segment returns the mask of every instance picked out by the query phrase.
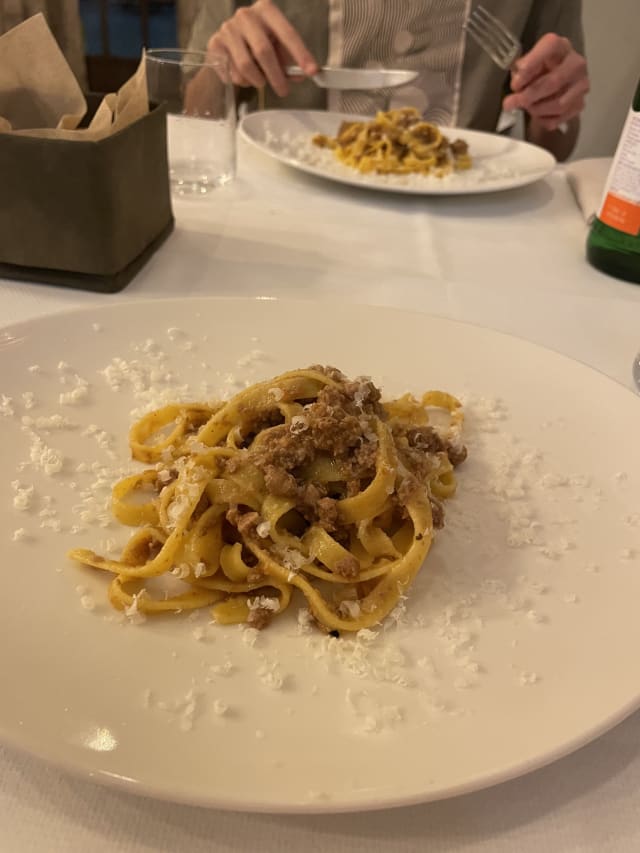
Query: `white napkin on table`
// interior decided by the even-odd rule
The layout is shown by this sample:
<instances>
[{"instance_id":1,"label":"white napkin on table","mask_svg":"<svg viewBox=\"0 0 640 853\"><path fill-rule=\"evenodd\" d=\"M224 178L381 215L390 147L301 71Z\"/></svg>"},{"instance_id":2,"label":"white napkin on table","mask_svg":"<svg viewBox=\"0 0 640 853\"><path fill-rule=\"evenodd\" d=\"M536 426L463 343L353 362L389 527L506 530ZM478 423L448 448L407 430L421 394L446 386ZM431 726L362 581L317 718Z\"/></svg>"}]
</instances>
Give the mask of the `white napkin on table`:
<instances>
[{"instance_id":1,"label":"white napkin on table","mask_svg":"<svg viewBox=\"0 0 640 853\"><path fill-rule=\"evenodd\" d=\"M577 160L567 164L565 168L568 180L580 208L587 223L595 216L601 203L605 184L612 162L612 157L600 157Z\"/></svg>"}]
</instances>

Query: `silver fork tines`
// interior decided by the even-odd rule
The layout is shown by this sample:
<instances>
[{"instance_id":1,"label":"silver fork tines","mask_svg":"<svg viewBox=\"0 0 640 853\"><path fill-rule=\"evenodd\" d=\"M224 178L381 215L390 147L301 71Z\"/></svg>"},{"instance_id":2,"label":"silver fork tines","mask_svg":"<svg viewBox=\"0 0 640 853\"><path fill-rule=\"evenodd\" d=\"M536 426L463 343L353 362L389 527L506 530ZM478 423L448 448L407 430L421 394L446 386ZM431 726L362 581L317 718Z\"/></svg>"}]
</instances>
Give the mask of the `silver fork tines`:
<instances>
[{"instance_id":1,"label":"silver fork tines","mask_svg":"<svg viewBox=\"0 0 640 853\"><path fill-rule=\"evenodd\" d=\"M482 6L478 6L471 14L465 26L468 33L499 67L505 70L510 69L522 52L522 48L520 42L503 23Z\"/></svg>"}]
</instances>

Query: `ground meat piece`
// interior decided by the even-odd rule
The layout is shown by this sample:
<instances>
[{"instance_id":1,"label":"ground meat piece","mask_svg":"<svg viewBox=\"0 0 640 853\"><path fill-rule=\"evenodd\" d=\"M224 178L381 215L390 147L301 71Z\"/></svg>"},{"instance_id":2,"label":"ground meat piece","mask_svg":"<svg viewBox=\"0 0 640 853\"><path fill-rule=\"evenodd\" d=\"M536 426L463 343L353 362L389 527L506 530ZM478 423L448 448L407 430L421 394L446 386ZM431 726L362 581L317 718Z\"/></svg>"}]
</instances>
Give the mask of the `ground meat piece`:
<instances>
[{"instance_id":1,"label":"ground meat piece","mask_svg":"<svg viewBox=\"0 0 640 853\"><path fill-rule=\"evenodd\" d=\"M301 502L306 506L312 508L317 506L320 500L326 496L326 490L322 487L313 483L309 483L298 488Z\"/></svg>"},{"instance_id":2,"label":"ground meat piece","mask_svg":"<svg viewBox=\"0 0 640 853\"><path fill-rule=\"evenodd\" d=\"M350 122L346 121L341 123L337 136L338 142L341 147L345 147L354 142L357 138L362 126L363 122Z\"/></svg>"},{"instance_id":3,"label":"ground meat piece","mask_svg":"<svg viewBox=\"0 0 640 853\"><path fill-rule=\"evenodd\" d=\"M252 462L263 471L266 466L274 466L290 471L312 458L314 450L310 435L303 433L292 433L287 425L273 427L260 443L259 447L251 451L250 457Z\"/></svg>"},{"instance_id":4,"label":"ground meat piece","mask_svg":"<svg viewBox=\"0 0 640 853\"><path fill-rule=\"evenodd\" d=\"M309 406L306 412L308 427L307 433L317 449L339 456L345 455L362 441L363 433L355 405L343 393L339 388L327 387L320 392L315 402Z\"/></svg>"},{"instance_id":5,"label":"ground meat piece","mask_svg":"<svg viewBox=\"0 0 640 853\"><path fill-rule=\"evenodd\" d=\"M468 144L464 140L458 139L451 143L451 150L454 156L459 156L468 154Z\"/></svg>"},{"instance_id":6,"label":"ground meat piece","mask_svg":"<svg viewBox=\"0 0 640 853\"><path fill-rule=\"evenodd\" d=\"M226 518L238 531L242 536L246 535L250 536L255 535L255 528L262 520L260 514L254 511L243 512L237 507L231 507L226 514Z\"/></svg>"},{"instance_id":7,"label":"ground meat piece","mask_svg":"<svg viewBox=\"0 0 640 853\"><path fill-rule=\"evenodd\" d=\"M357 466L360 469L359 476L369 476L375 470L379 447L378 441L368 440L363 442L361 446L357 448L354 455Z\"/></svg>"},{"instance_id":8,"label":"ground meat piece","mask_svg":"<svg viewBox=\"0 0 640 853\"><path fill-rule=\"evenodd\" d=\"M269 625L274 615L274 611L267 608L258 607L250 610L247 620L247 624L256 629L261 630Z\"/></svg>"},{"instance_id":9,"label":"ground meat piece","mask_svg":"<svg viewBox=\"0 0 640 853\"><path fill-rule=\"evenodd\" d=\"M414 139L424 144L432 144L436 139L437 129L429 123L420 121L411 128L411 134Z\"/></svg>"},{"instance_id":10,"label":"ground meat piece","mask_svg":"<svg viewBox=\"0 0 640 853\"><path fill-rule=\"evenodd\" d=\"M429 425L418 427L412 427L406 430L406 435L409 446L431 453L437 453L443 451L445 446L443 441L436 431Z\"/></svg>"},{"instance_id":11,"label":"ground meat piece","mask_svg":"<svg viewBox=\"0 0 640 853\"><path fill-rule=\"evenodd\" d=\"M315 364L309 367L309 370L320 373L337 382L344 382L346 378L344 374L337 368L330 366L324 366Z\"/></svg>"},{"instance_id":12,"label":"ground meat piece","mask_svg":"<svg viewBox=\"0 0 640 853\"><path fill-rule=\"evenodd\" d=\"M360 480L348 480L346 486L346 497L352 497L356 495L361 491Z\"/></svg>"},{"instance_id":13,"label":"ground meat piece","mask_svg":"<svg viewBox=\"0 0 640 853\"><path fill-rule=\"evenodd\" d=\"M265 484L268 492L273 495L281 497L293 498L298 498L299 488L295 477L282 468L271 465L265 467Z\"/></svg>"},{"instance_id":14,"label":"ground meat piece","mask_svg":"<svg viewBox=\"0 0 640 853\"><path fill-rule=\"evenodd\" d=\"M397 496L401 505L406 505L421 487L419 481L414 476L410 475L405 477L404 477L397 490Z\"/></svg>"},{"instance_id":15,"label":"ground meat piece","mask_svg":"<svg viewBox=\"0 0 640 853\"><path fill-rule=\"evenodd\" d=\"M432 520L434 529L440 529L444 527L444 509L441 502L432 496L431 495L430 500L432 515Z\"/></svg>"},{"instance_id":16,"label":"ground meat piece","mask_svg":"<svg viewBox=\"0 0 640 853\"><path fill-rule=\"evenodd\" d=\"M320 372L337 383L321 388L315 399L304 407L305 429L298 431L285 424L271 427L248 452L247 459L264 474L266 487L269 493L295 501L295 508L306 521L319 525L336 536L339 522L336 500L327 496L327 487L322 483L304 483L304 467L318 456L329 455L344 469L344 479L349 483L348 492L355 494L374 477L378 445L376 436L372 434L371 415L386 416L380 404L380 392L370 380L364 377L351 381L335 368L313 365L310 369Z\"/></svg>"},{"instance_id":17,"label":"ground meat piece","mask_svg":"<svg viewBox=\"0 0 640 853\"><path fill-rule=\"evenodd\" d=\"M445 444L436 431L430 426L410 427L400 424L394 424L392 429L394 441L396 445L401 462L420 482L426 482L436 462L436 456L445 450Z\"/></svg>"},{"instance_id":18,"label":"ground meat piece","mask_svg":"<svg viewBox=\"0 0 640 853\"><path fill-rule=\"evenodd\" d=\"M434 455L415 448L405 448L399 451L399 456L403 464L414 476L418 481L423 483L427 481L437 459Z\"/></svg>"},{"instance_id":19,"label":"ground meat piece","mask_svg":"<svg viewBox=\"0 0 640 853\"><path fill-rule=\"evenodd\" d=\"M381 391L373 384L371 380L365 377L360 377L355 380L344 382L342 390L348 399L353 401L359 409L370 411L374 409L381 399Z\"/></svg>"},{"instance_id":20,"label":"ground meat piece","mask_svg":"<svg viewBox=\"0 0 640 853\"><path fill-rule=\"evenodd\" d=\"M359 481L365 479L371 479L375 475L378 450L378 442L364 441L360 446L356 448L349 460L349 465L347 471L347 483L353 482L357 484L356 491L359 491Z\"/></svg>"},{"instance_id":21,"label":"ground meat piece","mask_svg":"<svg viewBox=\"0 0 640 853\"><path fill-rule=\"evenodd\" d=\"M336 529L338 520L338 509L336 501L328 497L322 497L316 504L318 522L326 531L331 532Z\"/></svg>"},{"instance_id":22,"label":"ground meat piece","mask_svg":"<svg viewBox=\"0 0 640 853\"><path fill-rule=\"evenodd\" d=\"M421 116L419 112L413 108L403 108L400 110L400 114L395 120L397 125L401 128L408 128L421 121Z\"/></svg>"},{"instance_id":23,"label":"ground meat piece","mask_svg":"<svg viewBox=\"0 0 640 853\"><path fill-rule=\"evenodd\" d=\"M354 556L350 555L337 561L337 562L334 568L335 573L336 573L347 579L354 579L358 577L360 570L360 566L358 561Z\"/></svg>"},{"instance_id":24,"label":"ground meat piece","mask_svg":"<svg viewBox=\"0 0 640 853\"><path fill-rule=\"evenodd\" d=\"M455 467L465 461L467 457L467 450L466 446L459 444L455 445L449 444L446 449L450 463Z\"/></svg>"},{"instance_id":25,"label":"ground meat piece","mask_svg":"<svg viewBox=\"0 0 640 853\"><path fill-rule=\"evenodd\" d=\"M324 134L315 134L312 138L312 143L317 146L321 148L333 148L332 140Z\"/></svg>"}]
</instances>

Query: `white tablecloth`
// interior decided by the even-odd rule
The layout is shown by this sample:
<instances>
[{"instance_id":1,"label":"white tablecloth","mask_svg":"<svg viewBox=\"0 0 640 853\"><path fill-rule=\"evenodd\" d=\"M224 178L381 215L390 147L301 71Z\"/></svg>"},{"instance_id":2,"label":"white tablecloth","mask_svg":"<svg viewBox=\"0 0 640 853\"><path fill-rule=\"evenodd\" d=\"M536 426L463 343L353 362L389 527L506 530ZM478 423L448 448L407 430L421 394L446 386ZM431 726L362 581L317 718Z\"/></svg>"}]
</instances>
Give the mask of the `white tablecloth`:
<instances>
[{"instance_id":1,"label":"white tablecloth","mask_svg":"<svg viewBox=\"0 0 640 853\"><path fill-rule=\"evenodd\" d=\"M0 280L0 320L5 325L78 305L167 295L270 295L318 300L344 300L410 308L482 324L530 339L588 363L631 388L631 363L640 343L640 287L610 279L589 268L584 259L585 224L561 170L537 186L488 196L424 198L360 192L291 172L256 153L242 148L238 181L206 199L176 202L177 231L122 295L104 296ZM370 814L329 817L283 817L224 813L158 803L77 780L32 758L0 746L0 851L11 853L78 853L176 851L320 851L386 853L420 850L489 853L548 850L629 853L640 849L640 713L579 752L527 777L472 795L424 806Z\"/></svg>"}]
</instances>

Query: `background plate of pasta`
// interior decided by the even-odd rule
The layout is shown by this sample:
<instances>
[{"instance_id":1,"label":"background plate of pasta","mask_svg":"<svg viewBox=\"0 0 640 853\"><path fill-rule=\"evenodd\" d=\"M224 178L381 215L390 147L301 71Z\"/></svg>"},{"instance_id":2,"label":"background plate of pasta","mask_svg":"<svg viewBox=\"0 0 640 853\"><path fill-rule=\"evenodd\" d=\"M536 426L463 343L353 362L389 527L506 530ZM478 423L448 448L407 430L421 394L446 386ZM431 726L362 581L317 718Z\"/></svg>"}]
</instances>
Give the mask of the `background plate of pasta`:
<instances>
[{"instance_id":1,"label":"background plate of pasta","mask_svg":"<svg viewBox=\"0 0 640 853\"><path fill-rule=\"evenodd\" d=\"M640 407L634 394L580 364L493 331L420 314L358 306L247 299L144 300L49 317L8 329L0 358L0 413L3 445L2 484L3 628L1 738L92 779L156 797L223 808L279 812L333 812L423 802L482 788L542 766L594 738L640 706L637 677L640 495Z\"/></svg>"},{"instance_id":2,"label":"background plate of pasta","mask_svg":"<svg viewBox=\"0 0 640 853\"><path fill-rule=\"evenodd\" d=\"M400 108L368 117L319 111L273 110L253 113L244 117L240 125L241 134L248 143L273 159L304 172L344 184L385 191L431 195L472 194L511 189L529 184L546 177L555 167L555 159L547 151L518 139L471 130L436 126L423 120L414 108Z\"/></svg>"}]
</instances>

